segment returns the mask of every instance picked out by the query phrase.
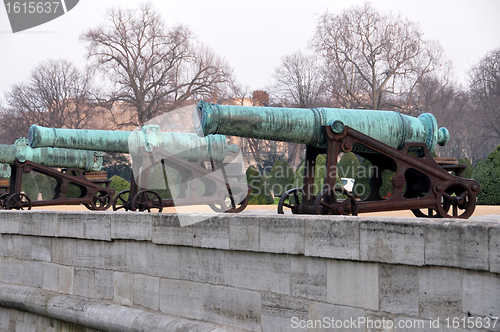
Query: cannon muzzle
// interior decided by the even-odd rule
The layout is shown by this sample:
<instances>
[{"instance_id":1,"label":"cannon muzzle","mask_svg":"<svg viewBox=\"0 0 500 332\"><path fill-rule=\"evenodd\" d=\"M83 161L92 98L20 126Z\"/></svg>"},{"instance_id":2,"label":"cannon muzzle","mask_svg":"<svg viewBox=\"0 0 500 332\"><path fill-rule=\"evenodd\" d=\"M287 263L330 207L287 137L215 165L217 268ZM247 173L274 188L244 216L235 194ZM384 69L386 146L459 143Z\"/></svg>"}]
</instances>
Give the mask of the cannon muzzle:
<instances>
[{"instance_id":1,"label":"cannon muzzle","mask_svg":"<svg viewBox=\"0 0 500 332\"><path fill-rule=\"evenodd\" d=\"M71 149L55 148L31 148L28 144L28 140L24 137L17 140L14 145L0 145L0 163L13 165L17 159L19 162L30 161L47 167L70 168L79 168L88 171L101 171L103 160L103 153L95 151L84 151Z\"/></svg>"},{"instance_id":2,"label":"cannon muzzle","mask_svg":"<svg viewBox=\"0 0 500 332\"><path fill-rule=\"evenodd\" d=\"M321 148L326 148L326 140L322 132L322 126L331 125L336 121L341 121L341 123L365 134L394 148L401 149L406 142L425 142L430 151L434 151L436 144L445 145L449 138L449 132L445 127L438 129L435 117L429 113L422 114L416 118L391 111L359 110L326 108L304 109L268 107L235 106L212 104L200 100L197 106L195 114L195 125L198 135L221 134L252 138L298 143Z\"/></svg>"},{"instance_id":3,"label":"cannon muzzle","mask_svg":"<svg viewBox=\"0 0 500 332\"><path fill-rule=\"evenodd\" d=\"M202 138L193 133L161 132L159 126L154 125L144 126L141 130L131 131L116 131L48 128L35 125L32 125L29 130L28 140L31 147L48 147L71 148L86 150L97 150L107 152L118 152L139 155L143 147L149 153L156 147L182 158L189 160L196 160L204 158L211 158L217 161L223 161L229 152L235 153L239 152L239 147L235 145L228 145L224 135L208 135Z\"/></svg>"}]
</instances>

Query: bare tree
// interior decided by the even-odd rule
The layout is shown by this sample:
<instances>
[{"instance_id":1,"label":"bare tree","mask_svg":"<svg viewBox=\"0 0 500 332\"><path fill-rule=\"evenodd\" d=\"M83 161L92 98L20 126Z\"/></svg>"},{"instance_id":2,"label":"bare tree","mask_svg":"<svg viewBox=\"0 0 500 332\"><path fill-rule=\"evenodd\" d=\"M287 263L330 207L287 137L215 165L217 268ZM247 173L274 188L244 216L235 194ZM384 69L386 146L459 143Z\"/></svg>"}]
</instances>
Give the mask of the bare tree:
<instances>
[{"instance_id":1,"label":"bare tree","mask_svg":"<svg viewBox=\"0 0 500 332\"><path fill-rule=\"evenodd\" d=\"M345 103L354 101L358 107L372 109L399 107L401 99L405 99L413 90L418 82L427 75L437 70L442 63L441 57L442 49L438 44L425 40L417 24L402 18L398 15L385 15L376 11L369 3L347 10L337 15L326 13L321 16L312 41L313 48L323 56L329 76L329 81L339 85L333 89Z\"/></svg>"},{"instance_id":2,"label":"bare tree","mask_svg":"<svg viewBox=\"0 0 500 332\"><path fill-rule=\"evenodd\" d=\"M65 60L47 60L33 68L27 82L14 84L5 94L6 103L1 111L6 125L4 132L8 136L19 136L20 132L25 133L31 124L36 124L51 127L82 128L86 126L90 119L92 110L95 106L95 89L92 84L91 73L79 70L72 62Z\"/></svg>"},{"instance_id":3,"label":"bare tree","mask_svg":"<svg viewBox=\"0 0 500 332\"><path fill-rule=\"evenodd\" d=\"M162 19L150 4L142 4L138 10L124 9L116 9L109 12L107 22L96 28L90 29L81 35L81 40L87 43L88 58L93 60L94 65L104 73L114 85L113 100L124 102L136 112L136 117L129 122L120 124L140 126L153 117L175 108L190 97L216 96L219 90L232 81L232 71L227 62L202 45L196 44L191 32L187 27L180 25L167 29Z\"/></svg>"},{"instance_id":4,"label":"bare tree","mask_svg":"<svg viewBox=\"0 0 500 332\"><path fill-rule=\"evenodd\" d=\"M469 80L469 94L471 99L475 106L475 112L476 124L480 127L483 137L488 140L493 141L497 146L500 142L500 49L491 52L481 59L479 63L471 69Z\"/></svg>"},{"instance_id":5,"label":"bare tree","mask_svg":"<svg viewBox=\"0 0 500 332\"><path fill-rule=\"evenodd\" d=\"M299 51L286 56L281 59L281 64L275 70L273 75L275 83L272 86L273 94L284 104L288 104L288 106L304 108L313 107L320 102L322 91L322 71L317 58L313 56L304 54Z\"/></svg>"}]
</instances>

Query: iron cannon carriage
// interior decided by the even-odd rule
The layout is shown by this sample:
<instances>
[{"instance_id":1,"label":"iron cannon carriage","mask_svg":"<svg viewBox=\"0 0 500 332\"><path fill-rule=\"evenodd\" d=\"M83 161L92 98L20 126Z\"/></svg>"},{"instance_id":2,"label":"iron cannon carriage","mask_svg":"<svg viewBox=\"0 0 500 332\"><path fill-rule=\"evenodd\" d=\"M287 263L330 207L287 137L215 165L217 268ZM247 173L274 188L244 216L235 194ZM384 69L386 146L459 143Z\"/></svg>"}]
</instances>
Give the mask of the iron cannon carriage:
<instances>
[{"instance_id":1,"label":"iron cannon carriage","mask_svg":"<svg viewBox=\"0 0 500 332\"><path fill-rule=\"evenodd\" d=\"M151 211L155 210L159 212L165 207L188 205L208 204L215 212L241 212L247 205L249 200L245 174L241 163L223 163L228 154L240 152L238 146L228 145L224 135L211 135L200 137L193 133L162 132L158 126L154 125L143 126L140 130L132 131L79 130L47 128L33 125L29 131L29 142L32 147L50 147L88 149L96 149L100 151L129 153L132 159L133 177L132 175L130 190L125 190L117 194L112 203L114 210ZM162 197L161 191L170 187L166 169L176 171L179 178L175 186L177 193L176 197ZM151 183L150 177L156 167L162 168L163 179L157 183Z\"/></svg>"},{"instance_id":2,"label":"iron cannon carriage","mask_svg":"<svg viewBox=\"0 0 500 332\"><path fill-rule=\"evenodd\" d=\"M4 178L9 177L8 184L4 193L0 195L0 209L30 209L34 206L42 206L76 204L84 204L89 210L105 210L111 206L115 191L107 185L103 186L101 181L93 181L87 177L89 173L96 173L102 169L102 152L55 148L30 148L27 138L20 138L12 145L0 145L0 160L3 164L2 168ZM22 191L23 178L32 172L44 175L53 181L53 191L48 198L30 197ZM10 165L10 176L8 172L7 165Z\"/></svg>"},{"instance_id":3,"label":"iron cannon carriage","mask_svg":"<svg viewBox=\"0 0 500 332\"><path fill-rule=\"evenodd\" d=\"M383 111L318 108L314 109L293 109L270 107L231 106L212 104L201 101L195 110L195 128L200 135L219 134L306 144L306 152L303 187L289 190L281 198L278 205L278 213L283 214L288 208L293 214L354 215L359 213L410 209L416 217L444 217L467 218L471 216L475 208L479 185L477 181L454 175L436 163L431 154L437 144L444 146L450 137L447 128L438 128L436 120L432 114L424 113L415 118L395 112ZM364 200L360 199L337 183L337 163L340 153L352 152L368 160L377 171L372 174L369 184L369 194ZM315 161L318 154L326 154L326 164L324 188L319 194L314 194ZM381 197L382 174L385 169L394 172L391 183L392 191L390 197Z\"/></svg>"}]
</instances>

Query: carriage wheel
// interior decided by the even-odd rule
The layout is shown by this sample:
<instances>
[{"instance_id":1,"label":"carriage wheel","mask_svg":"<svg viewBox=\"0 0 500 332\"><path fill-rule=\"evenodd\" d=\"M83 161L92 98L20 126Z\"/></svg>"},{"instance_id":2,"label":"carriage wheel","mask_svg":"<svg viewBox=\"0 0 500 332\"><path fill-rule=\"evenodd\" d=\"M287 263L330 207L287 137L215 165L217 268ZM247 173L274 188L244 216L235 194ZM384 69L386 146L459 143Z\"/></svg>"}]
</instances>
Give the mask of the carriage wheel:
<instances>
[{"instance_id":1,"label":"carriage wheel","mask_svg":"<svg viewBox=\"0 0 500 332\"><path fill-rule=\"evenodd\" d=\"M14 194L9 196L5 204L6 209L9 209L24 210L24 208L27 208L27 210L31 210L32 204L31 206L31 201L27 195L20 193L16 193Z\"/></svg>"},{"instance_id":2,"label":"carriage wheel","mask_svg":"<svg viewBox=\"0 0 500 332\"><path fill-rule=\"evenodd\" d=\"M284 214L284 207L285 207L291 210L292 214L297 214L300 206L303 201L304 195L302 188L295 188L285 192L281 197L278 204L278 214Z\"/></svg>"},{"instance_id":3,"label":"carriage wheel","mask_svg":"<svg viewBox=\"0 0 500 332\"><path fill-rule=\"evenodd\" d=\"M212 204L214 203L208 204L213 211L217 212L234 213L238 213L244 210L247 206L249 201L250 195L250 188L246 193L241 189L236 187L231 190L238 192L234 195L233 191L230 195L228 187L228 195L224 197L223 201L218 204ZM240 198L243 197L242 199L234 199L236 198Z\"/></svg>"},{"instance_id":4,"label":"carriage wheel","mask_svg":"<svg viewBox=\"0 0 500 332\"><path fill-rule=\"evenodd\" d=\"M5 194L0 195L0 209L5 209L6 207L6 202L8 198L11 195L7 193L3 193Z\"/></svg>"},{"instance_id":5,"label":"carriage wheel","mask_svg":"<svg viewBox=\"0 0 500 332\"><path fill-rule=\"evenodd\" d=\"M108 209L111 205L113 201L112 196L113 198L112 193L104 190L100 190L93 194L93 195L91 199L91 203L89 204L85 204L85 206L91 210L97 210L102 211Z\"/></svg>"},{"instance_id":6,"label":"carriage wheel","mask_svg":"<svg viewBox=\"0 0 500 332\"><path fill-rule=\"evenodd\" d=\"M117 196L114 198L113 203L113 210L116 211L122 209L126 211L130 210L129 209L129 200L130 190L124 190L120 192L119 192Z\"/></svg>"},{"instance_id":7,"label":"carriage wheel","mask_svg":"<svg viewBox=\"0 0 500 332\"><path fill-rule=\"evenodd\" d=\"M314 203L314 207L313 214L330 215L351 215L356 216L358 213L357 207L357 203L353 195L349 193L343 188L331 188L323 191L316 199ZM337 200L337 192L338 192L348 197L342 200Z\"/></svg>"},{"instance_id":8,"label":"carriage wheel","mask_svg":"<svg viewBox=\"0 0 500 332\"><path fill-rule=\"evenodd\" d=\"M445 218L469 218L473 214L476 204L476 195L463 186L457 184L450 186L444 190L438 193L438 198L437 211L439 216Z\"/></svg>"},{"instance_id":9,"label":"carriage wheel","mask_svg":"<svg viewBox=\"0 0 500 332\"><path fill-rule=\"evenodd\" d=\"M146 211L151 212L151 210L157 210L157 212L161 212L163 208L163 202L159 194L154 191L150 190L141 190L134 196L132 200L130 209L133 211L137 210L141 212Z\"/></svg>"}]
</instances>

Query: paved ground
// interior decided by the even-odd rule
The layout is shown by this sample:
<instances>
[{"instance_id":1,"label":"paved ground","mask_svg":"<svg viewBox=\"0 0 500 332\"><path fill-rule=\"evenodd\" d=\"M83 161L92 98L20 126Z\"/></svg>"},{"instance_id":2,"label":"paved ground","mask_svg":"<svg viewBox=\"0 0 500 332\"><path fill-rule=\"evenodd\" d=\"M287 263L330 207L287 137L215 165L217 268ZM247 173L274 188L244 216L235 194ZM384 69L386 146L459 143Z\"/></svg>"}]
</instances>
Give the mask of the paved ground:
<instances>
[{"instance_id":1,"label":"paved ground","mask_svg":"<svg viewBox=\"0 0 500 332\"><path fill-rule=\"evenodd\" d=\"M487 216L498 215L498 221L500 221L500 206L491 206L481 205L476 207L474 214L471 218L474 219L479 217L483 219ZM241 213L246 214L255 214L272 215L276 214L277 205L250 205ZM171 208L165 208L163 212L173 213L177 212L180 213L184 212L213 213L209 206L183 206L185 207ZM414 217L411 211L407 210L401 211L380 212L372 213L365 213L360 216L377 216L384 217L382 216L393 217ZM67 206L60 206L42 207L32 208L35 210L55 210L78 211L89 211L82 205L69 205Z\"/></svg>"}]
</instances>

